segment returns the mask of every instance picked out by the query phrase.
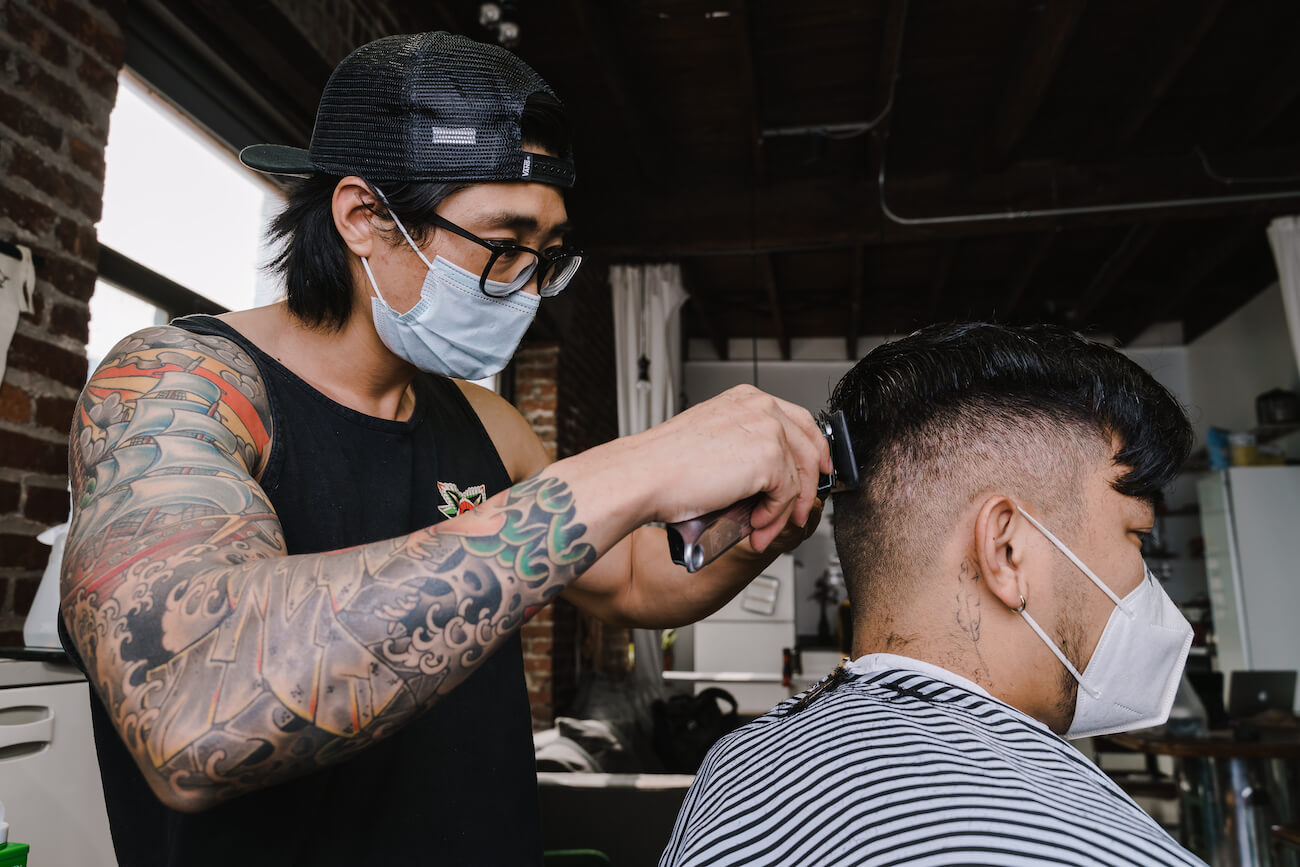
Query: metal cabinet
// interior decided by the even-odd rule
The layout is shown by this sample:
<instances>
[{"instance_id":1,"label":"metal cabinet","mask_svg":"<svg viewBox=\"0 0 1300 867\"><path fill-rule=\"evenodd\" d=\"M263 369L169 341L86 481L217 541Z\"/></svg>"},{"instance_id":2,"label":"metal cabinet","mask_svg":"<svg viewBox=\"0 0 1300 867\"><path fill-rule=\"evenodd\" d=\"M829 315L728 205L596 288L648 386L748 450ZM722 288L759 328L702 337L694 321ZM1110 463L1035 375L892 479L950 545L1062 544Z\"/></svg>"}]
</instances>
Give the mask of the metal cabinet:
<instances>
[{"instance_id":1,"label":"metal cabinet","mask_svg":"<svg viewBox=\"0 0 1300 867\"><path fill-rule=\"evenodd\" d=\"M0 661L0 800L4 803L12 841L30 844L29 864L35 867L74 865L81 867L112 867L115 863L91 728L88 684L80 672L68 666L22 661Z\"/></svg>"}]
</instances>

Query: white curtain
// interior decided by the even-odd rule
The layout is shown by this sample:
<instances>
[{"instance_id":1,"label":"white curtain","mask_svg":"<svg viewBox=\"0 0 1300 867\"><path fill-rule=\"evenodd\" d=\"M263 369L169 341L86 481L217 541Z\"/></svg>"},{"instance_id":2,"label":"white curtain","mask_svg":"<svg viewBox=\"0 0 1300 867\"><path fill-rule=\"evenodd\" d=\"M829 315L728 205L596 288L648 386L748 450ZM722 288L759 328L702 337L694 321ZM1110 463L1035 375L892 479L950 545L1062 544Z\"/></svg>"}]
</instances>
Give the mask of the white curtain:
<instances>
[{"instance_id":1,"label":"white curtain","mask_svg":"<svg viewBox=\"0 0 1300 867\"><path fill-rule=\"evenodd\" d=\"M677 411L677 396L681 383L681 343L680 310L687 297L682 285L680 267L674 264L613 265L610 276L613 291L619 436L627 436L641 432L671 417ZM635 664L633 679L637 688L638 703L647 717L649 701L663 696L661 634L659 630L633 629L632 636Z\"/></svg>"},{"instance_id":2,"label":"white curtain","mask_svg":"<svg viewBox=\"0 0 1300 867\"><path fill-rule=\"evenodd\" d=\"M1267 229L1276 262L1286 318L1297 365L1300 366L1300 218L1292 217L1275 218Z\"/></svg>"},{"instance_id":3,"label":"white curtain","mask_svg":"<svg viewBox=\"0 0 1300 867\"><path fill-rule=\"evenodd\" d=\"M687 297L682 285L680 267L675 264L614 265L610 275L613 291L619 436L626 436L640 432L671 417L677 411L677 396L681 383L681 348L680 309ZM643 358L649 361L643 378L641 367Z\"/></svg>"}]
</instances>

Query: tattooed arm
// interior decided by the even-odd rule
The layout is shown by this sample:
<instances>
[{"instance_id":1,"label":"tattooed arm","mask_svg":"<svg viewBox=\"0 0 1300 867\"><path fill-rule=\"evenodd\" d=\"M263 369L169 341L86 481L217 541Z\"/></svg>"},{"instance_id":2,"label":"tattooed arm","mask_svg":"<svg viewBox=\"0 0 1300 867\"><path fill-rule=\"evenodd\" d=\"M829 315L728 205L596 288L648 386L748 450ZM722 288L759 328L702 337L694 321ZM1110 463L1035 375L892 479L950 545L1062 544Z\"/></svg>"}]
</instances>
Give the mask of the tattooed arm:
<instances>
[{"instance_id":1,"label":"tattooed arm","mask_svg":"<svg viewBox=\"0 0 1300 867\"><path fill-rule=\"evenodd\" d=\"M694 574L671 562L665 529L644 525L622 539L564 591L564 598L588 614L615 625L651 628L676 627L695 622L717 611L780 554L794 549L815 530L821 515L821 502L816 503L801 526L793 510L780 534L760 552L746 539L704 569ZM459 384L488 430L513 479L525 479L543 470L549 461L541 441L523 416L499 395L467 382Z\"/></svg>"},{"instance_id":2,"label":"tattooed arm","mask_svg":"<svg viewBox=\"0 0 1300 867\"><path fill-rule=\"evenodd\" d=\"M635 527L651 520L675 520L766 490L769 522L791 509L807 511L810 443L790 444L800 433L747 393L736 431L736 400L554 465L458 518L407 536L335 552L287 556L277 516L256 480L274 433L257 369L237 347L220 337L199 337L174 328L153 328L127 339L112 351L84 390L74 422L71 465L75 509L62 574L62 613L89 677L154 793L172 808L189 811L298 775L351 755L395 730L451 690L520 625ZM723 461L728 471L699 471Z\"/></svg>"}]
</instances>

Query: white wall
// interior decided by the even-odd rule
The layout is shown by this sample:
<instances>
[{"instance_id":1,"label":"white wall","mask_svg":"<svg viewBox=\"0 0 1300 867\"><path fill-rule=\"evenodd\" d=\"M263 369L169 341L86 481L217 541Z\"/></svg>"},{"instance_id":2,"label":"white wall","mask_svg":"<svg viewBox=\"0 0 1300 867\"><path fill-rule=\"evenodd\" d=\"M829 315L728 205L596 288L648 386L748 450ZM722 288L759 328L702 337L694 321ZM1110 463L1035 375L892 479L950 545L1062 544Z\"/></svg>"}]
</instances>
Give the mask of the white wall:
<instances>
[{"instance_id":1,"label":"white wall","mask_svg":"<svg viewBox=\"0 0 1300 867\"><path fill-rule=\"evenodd\" d=\"M1188 346L1188 374L1191 385L1191 414L1199 445L1203 444L1207 427L1215 426L1233 430L1248 430L1256 426L1255 399L1259 394L1274 388L1295 389L1300 385L1300 373L1288 333L1280 287L1275 283L1231 316ZM1290 450L1291 457L1300 457L1296 444Z\"/></svg>"}]
</instances>

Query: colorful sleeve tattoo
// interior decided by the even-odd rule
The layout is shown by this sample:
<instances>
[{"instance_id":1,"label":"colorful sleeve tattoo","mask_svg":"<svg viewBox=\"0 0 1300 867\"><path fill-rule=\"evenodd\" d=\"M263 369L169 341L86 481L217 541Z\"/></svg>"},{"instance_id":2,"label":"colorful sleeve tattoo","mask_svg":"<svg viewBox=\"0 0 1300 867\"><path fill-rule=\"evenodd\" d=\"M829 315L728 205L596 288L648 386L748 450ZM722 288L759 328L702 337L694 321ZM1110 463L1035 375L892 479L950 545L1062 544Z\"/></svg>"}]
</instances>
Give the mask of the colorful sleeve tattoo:
<instances>
[{"instance_id":1,"label":"colorful sleeve tattoo","mask_svg":"<svg viewBox=\"0 0 1300 867\"><path fill-rule=\"evenodd\" d=\"M95 687L151 785L174 806L196 808L309 771L351 754L394 730L454 687L528 618L597 559L564 482L542 476L517 485L439 529L335 552L287 557L277 515L255 479L271 441L265 391L254 363L231 342L162 326L140 332L117 345L86 386L73 424L71 468L74 513L63 571L62 613Z\"/></svg>"}]
</instances>

